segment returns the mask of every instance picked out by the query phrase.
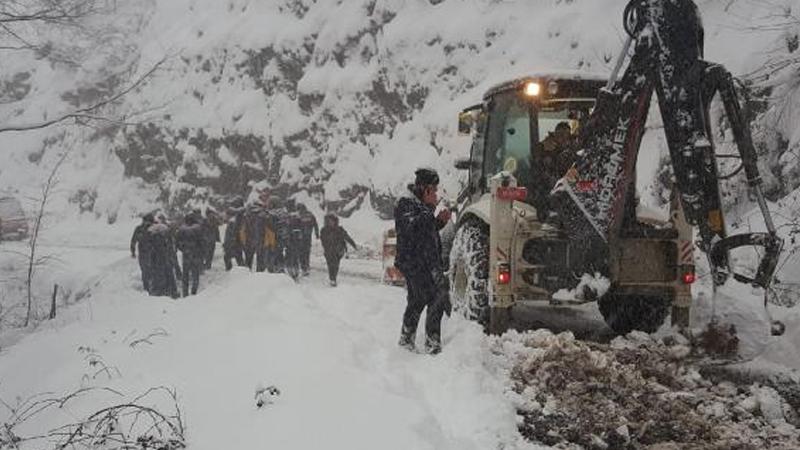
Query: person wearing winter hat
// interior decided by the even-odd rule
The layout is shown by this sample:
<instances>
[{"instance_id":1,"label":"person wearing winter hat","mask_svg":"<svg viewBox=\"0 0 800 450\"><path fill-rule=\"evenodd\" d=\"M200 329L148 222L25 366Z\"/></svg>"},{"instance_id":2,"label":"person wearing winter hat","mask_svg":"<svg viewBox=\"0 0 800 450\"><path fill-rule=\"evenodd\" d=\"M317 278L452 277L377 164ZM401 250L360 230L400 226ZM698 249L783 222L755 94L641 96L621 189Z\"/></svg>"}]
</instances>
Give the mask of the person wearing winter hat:
<instances>
[{"instance_id":1,"label":"person wearing winter hat","mask_svg":"<svg viewBox=\"0 0 800 450\"><path fill-rule=\"evenodd\" d=\"M442 210L438 215L434 215L438 200L439 175L434 169L420 168L415 173L415 182L408 186L412 196L400 199L395 210L395 227L397 234L397 253L394 265L404 274L407 286L407 306L403 318L399 345L410 350L414 350L417 326L423 310L427 308L425 328L426 338L425 343L426 351L432 355L441 352L441 320L444 313L450 314L452 308L449 297L449 284L445 276L445 269L442 259L442 249L439 231L450 221L451 215L449 209Z\"/></svg>"}]
</instances>

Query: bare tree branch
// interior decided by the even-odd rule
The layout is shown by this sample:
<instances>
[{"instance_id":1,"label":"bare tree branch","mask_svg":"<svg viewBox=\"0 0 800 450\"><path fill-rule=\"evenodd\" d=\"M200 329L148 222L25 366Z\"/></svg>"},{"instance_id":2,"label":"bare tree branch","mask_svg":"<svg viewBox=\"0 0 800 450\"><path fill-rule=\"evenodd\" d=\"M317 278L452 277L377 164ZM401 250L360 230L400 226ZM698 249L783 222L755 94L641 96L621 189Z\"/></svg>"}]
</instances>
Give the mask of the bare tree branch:
<instances>
[{"instance_id":1,"label":"bare tree branch","mask_svg":"<svg viewBox=\"0 0 800 450\"><path fill-rule=\"evenodd\" d=\"M167 58L164 57L128 87L106 99L87 107L78 109L53 119L37 123L23 124L14 124L0 127L0 133L14 131L27 131L46 128L70 119L81 119L102 120L90 113L92 113L110 104L115 102L142 85L163 65ZM101 119L104 120L113 121L113 119Z\"/></svg>"},{"instance_id":2,"label":"bare tree branch","mask_svg":"<svg viewBox=\"0 0 800 450\"><path fill-rule=\"evenodd\" d=\"M74 399L97 393L110 393L123 398L122 393L109 388L84 388L60 397L50 393L37 394L12 405L0 399L0 405L10 412L0 427L0 447L11 449L26 448L32 443L46 441L48 448L64 449L81 448L105 448L128 449L156 448L174 450L185 448L185 429L175 390L164 387L150 389L133 400L107 406L75 423L62 425L40 434L28 436L19 435L17 429L40 414L54 408L63 408ZM154 405L165 400L173 405L160 410ZM44 445L36 445L38 449Z\"/></svg>"},{"instance_id":3,"label":"bare tree branch","mask_svg":"<svg viewBox=\"0 0 800 450\"><path fill-rule=\"evenodd\" d=\"M9 2L4 2L0 7L0 23L41 22L51 24L70 24L89 15L99 11L96 0L69 0L65 1L46 1L42 2L38 5L26 5L26 10L20 11L15 11ZM27 9L32 6L32 9Z\"/></svg>"},{"instance_id":4,"label":"bare tree branch","mask_svg":"<svg viewBox=\"0 0 800 450\"><path fill-rule=\"evenodd\" d=\"M166 330L162 328L158 328L146 336L135 340L129 343L129 347L135 348L137 344L146 343L150 345L154 345L150 339L157 337L165 337L169 335Z\"/></svg>"},{"instance_id":5,"label":"bare tree branch","mask_svg":"<svg viewBox=\"0 0 800 450\"><path fill-rule=\"evenodd\" d=\"M39 205L38 212L34 220L34 227L28 245L29 250L28 259L28 265L26 282L27 298L27 311L24 326L27 327L30 323L33 302L32 287L34 275L34 269L37 265L37 258L36 254L39 235L41 229L46 207L49 199L51 191L56 183L56 178L58 171L70 153L68 149L58 158L42 188L42 194Z\"/></svg>"}]
</instances>

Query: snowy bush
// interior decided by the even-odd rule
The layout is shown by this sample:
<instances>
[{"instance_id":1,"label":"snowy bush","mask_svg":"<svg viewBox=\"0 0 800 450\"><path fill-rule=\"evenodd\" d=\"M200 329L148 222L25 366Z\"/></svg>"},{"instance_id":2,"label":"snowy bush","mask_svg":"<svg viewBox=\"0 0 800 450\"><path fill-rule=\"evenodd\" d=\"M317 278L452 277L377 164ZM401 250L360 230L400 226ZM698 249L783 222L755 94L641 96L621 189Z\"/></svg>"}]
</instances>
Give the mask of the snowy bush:
<instances>
[{"instance_id":1,"label":"snowy bush","mask_svg":"<svg viewBox=\"0 0 800 450\"><path fill-rule=\"evenodd\" d=\"M41 448L47 442L55 448L96 449L178 450L186 448L183 419L175 391L160 386L128 400L120 392L107 388L84 388L60 397L55 397L50 394L42 394L23 400L18 398L16 403L1 402L7 411L0 432L0 449L23 449ZM26 436L21 430L29 431L36 428L35 424L43 417L53 417L68 404L80 404L88 401L103 406L82 418L71 417L76 422L69 422L47 431L42 430L36 435ZM110 401L116 397L118 402Z\"/></svg>"}]
</instances>

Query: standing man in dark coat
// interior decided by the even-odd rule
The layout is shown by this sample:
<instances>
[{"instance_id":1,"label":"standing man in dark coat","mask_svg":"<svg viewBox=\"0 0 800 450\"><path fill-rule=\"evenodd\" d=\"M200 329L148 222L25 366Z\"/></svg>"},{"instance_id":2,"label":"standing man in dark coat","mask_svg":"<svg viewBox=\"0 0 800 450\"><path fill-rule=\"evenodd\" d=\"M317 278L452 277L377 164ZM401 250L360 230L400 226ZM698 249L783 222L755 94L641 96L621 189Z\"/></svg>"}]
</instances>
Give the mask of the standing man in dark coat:
<instances>
[{"instance_id":1,"label":"standing man in dark coat","mask_svg":"<svg viewBox=\"0 0 800 450\"><path fill-rule=\"evenodd\" d=\"M232 260L235 260L238 266L244 266L243 245L244 240L243 219L244 208L232 207L228 209L228 219L225 231L223 244L224 256L224 262L226 271L230 271L233 267Z\"/></svg>"},{"instance_id":2,"label":"standing man in dark coat","mask_svg":"<svg viewBox=\"0 0 800 450\"><path fill-rule=\"evenodd\" d=\"M316 239L320 238L318 222L312 213L310 213L304 204L298 204L299 215L299 219L302 230L301 257L301 265L303 276L308 276L310 267L310 257L312 242L312 232Z\"/></svg>"},{"instance_id":3,"label":"standing man in dark coat","mask_svg":"<svg viewBox=\"0 0 800 450\"><path fill-rule=\"evenodd\" d=\"M219 216L213 209L209 208L206 211L206 216L202 223L204 235L204 241L205 245L204 250L204 269L211 269L213 258L215 253L216 245L220 240L220 236L219 227L221 223Z\"/></svg>"},{"instance_id":4,"label":"standing man in dark coat","mask_svg":"<svg viewBox=\"0 0 800 450\"><path fill-rule=\"evenodd\" d=\"M138 248L138 262L140 267L143 286L143 289L149 293L151 288L150 286L152 277L151 258L152 244L149 238L148 229L155 221L153 214L147 214L142 217L142 223L136 227L132 236L130 244L130 250L133 258L137 258L137 246Z\"/></svg>"},{"instance_id":5,"label":"standing man in dark coat","mask_svg":"<svg viewBox=\"0 0 800 450\"><path fill-rule=\"evenodd\" d=\"M354 250L358 247L347 232L339 224L339 220L337 216L333 214L328 214L325 218L325 222L320 234L321 239L329 274L329 278L331 286L337 286L337 278L340 266L340 262L346 251L346 245L350 244Z\"/></svg>"},{"instance_id":6,"label":"standing man in dark coat","mask_svg":"<svg viewBox=\"0 0 800 450\"><path fill-rule=\"evenodd\" d=\"M182 284L182 292L184 297L189 296L189 283L190 277L192 282L191 289L191 294L196 295L199 282L199 276L204 264L204 256L206 248L206 242L204 230L200 220L195 213L190 213L184 219L184 223L178 231L177 240L177 248L181 251L183 263Z\"/></svg>"},{"instance_id":7,"label":"standing man in dark coat","mask_svg":"<svg viewBox=\"0 0 800 450\"><path fill-rule=\"evenodd\" d=\"M451 214L448 208L444 210L437 216L433 216L438 202L439 175L432 169L417 169L415 183L408 188L414 196L400 199L395 210L395 220L397 235L397 256L394 265L405 275L407 286L407 307L404 314L399 345L410 350L414 349L417 326L423 309L427 308L425 328L426 336L425 346L428 353L437 355L441 350L441 321L443 313L450 314L449 288L441 255L441 242L439 232L449 221Z\"/></svg>"},{"instance_id":8,"label":"standing man in dark coat","mask_svg":"<svg viewBox=\"0 0 800 450\"><path fill-rule=\"evenodd\" d=\"M176 275L181 278L181 269L178 263L172 233L167 223L166 219L163 215L159 215L156 219L155 223L148 228L148 238L152 245L150 262L152 271L152 275L150 287L150 294L156 296L169 296L173 298L179 298L176 282Z\"/></svg>"}]
</instances>

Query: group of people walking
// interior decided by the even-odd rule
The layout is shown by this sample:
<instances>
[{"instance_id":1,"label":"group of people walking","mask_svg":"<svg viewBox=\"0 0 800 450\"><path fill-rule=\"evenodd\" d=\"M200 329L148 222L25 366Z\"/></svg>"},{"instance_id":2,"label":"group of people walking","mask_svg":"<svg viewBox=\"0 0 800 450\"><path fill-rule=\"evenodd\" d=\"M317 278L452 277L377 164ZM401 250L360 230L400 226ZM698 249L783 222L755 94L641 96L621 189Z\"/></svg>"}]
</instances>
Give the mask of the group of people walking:
<instances>
[{"instance_id":1,"label":"group of people walking","mask_svg":"<svg viewBox=\"0 0 800 450\"><path fill-rule=\"evenodd\" d=\"M233 267L233 263L260 272L267 271L271 273L285 272L294 278L308 275L311 245L313 236L319 237L319 229L316 219L302 204L298 205L292 201L282 202L274 197L266 200L259 200L246 207L241 200L235 201L228 210L228 222L223 242L225 266L228 271Z\"/></svg>"},{"instance_id":2,"label":"group of people walking","mask_svg":"<svg viewBox=\"0 0 800 450\"><path fill-rule=\"evenodd\" d=\"M199 210L194 210L184 216L181 224L176 226L169 223L164 215L145 214L142 219L142 223L135 228L130 245L131 257L138 257L144 289L151 295L176 297L197 294L200 273L211 267L216 245L220 238L219 229L220 221L217 215L210 211L204 218ZM178 262L177 251L182 253L182 262ZM181 292L178 291L178 280L180 280Z\"/></svg>"},{"instance_id":3,"label":"group of people walking","mask_svg":"<svg viewBox=\"0 0 800 450\"><path fill-rule=\"evenodd\" d=\"M316 219L304 204L299 204L291 200L282 203L279 199L272 197L266 200L259 200L246 207L241 200L234 202L229 209L227 226L223 242L225 266L228 271L233 267L233 263L261 272L285 272L295 279L301 276L308 276L310 267L310 257L313 237L321 240L328 268L330 284L336 286L339 264L346 251L346 244L357 250L357 245L340 225L336 215L328 213L321 231Z\"/></svg>"},{"instance_id":4,"label":"group of people walking","mask_svg":"<svg viewBox=\"0 0 800 450\"><path fill-rule=\"evenodd\" d=\"M287 273L295 280L309 274L312 238L320 239L327 264L330 284L336 287L340 262L346 252L347 244L357 250L357 244L340 225L337 215L327 214L321 231L314 215L303 205L291 200L284 202L273 197L257 200L246 207L242 199L233 200L227 210L226 228L222 241L225 270L231 270L235 264L258 272ZM131 255L139 259L144 289L152 295L178 298L179 294L177 280L181 280L182 296L196 295L201 273L211 267L216 245L220 240L219 226L225 221L210 209L205 218L198 209L184 216L180 226L171 226L163 215L146 214L134 231L131 241ZM182 254L182 262L178 262L177 251Z\"/></svg>"}]
</instances>

